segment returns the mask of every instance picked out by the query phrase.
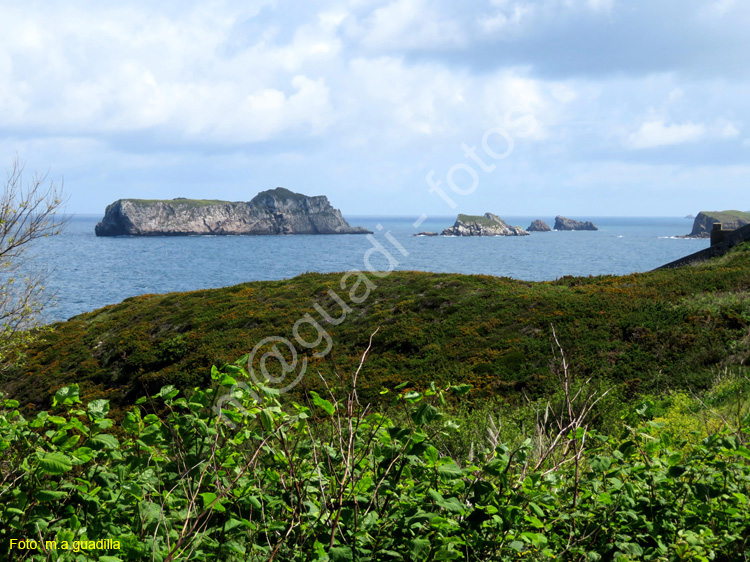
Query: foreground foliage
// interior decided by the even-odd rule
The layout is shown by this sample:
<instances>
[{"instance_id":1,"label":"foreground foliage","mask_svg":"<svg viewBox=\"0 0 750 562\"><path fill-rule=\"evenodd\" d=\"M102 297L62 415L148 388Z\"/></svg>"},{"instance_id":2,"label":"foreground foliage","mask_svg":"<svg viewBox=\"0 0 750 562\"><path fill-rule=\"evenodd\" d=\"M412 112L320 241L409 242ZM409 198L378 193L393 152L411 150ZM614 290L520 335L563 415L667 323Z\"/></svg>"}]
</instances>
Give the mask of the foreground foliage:
<instances>
[{"instance_id":1,"label":"foreground foliage","mask_svg":"<svg viewBox=\"0 0 750 562\"><path fill-rule=\"evenodd\" d=\"M309 394L307 402L282 405L274 391L246 385L242 362L212 370L213 385L182 396L171 386L132 408L118 426L110 420L107 400L95 400L83 407L76 385L57 391L52 410L25 419L14 400L0 403L0 557L4 560L137 560L428 561L606 560L747 560L750 556L750 450L745 446L750 433L750 418L744 412L738 420L703 438L686 438L665 430L665 422L652 421L654 405L645 404L637 411L643 421L637 426L622 425L618 435L606 436L589 428L588 415L603 395L572 379L564 359L557 377L563 388L560 406L538 407L536 428L525 439L503 444L495 430L465 458L450 458L443 443L460 436L460 425L444 414L446 398L466 395L469 385L430 386L423 392L405 389L389 393L402 414L393 418L360 405L356 388L358 372L338 390ZM56 540L56 552L9 550L10 539ZM120 549L71 551L60 545L99 539L119 539Z\"/></svg>"}]
</instances>

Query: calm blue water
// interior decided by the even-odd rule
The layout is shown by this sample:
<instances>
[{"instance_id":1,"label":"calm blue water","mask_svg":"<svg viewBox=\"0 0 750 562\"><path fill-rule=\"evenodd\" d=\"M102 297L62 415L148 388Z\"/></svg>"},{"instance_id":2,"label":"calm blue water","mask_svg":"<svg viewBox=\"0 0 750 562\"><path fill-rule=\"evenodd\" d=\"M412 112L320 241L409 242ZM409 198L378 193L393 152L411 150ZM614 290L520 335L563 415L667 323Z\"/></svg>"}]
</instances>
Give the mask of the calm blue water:
<instances>
[{"instance_id":1,"label":"calm blue water","mask_svg":"<svg viewBox=\"0 0 750 562\"><path fill-rule=\"evenodd\" d=\"M47 288L55 295L56 305L46 309L47 321L62 320L136 295L221 287L249 281L291 278L305 272L337 272L352 269L368 270L367 257L372 268L386 270L392 263L394 269L495 275L527 280L552 280L567 275L623 274L646 271L708 246L708 240L688 240L671 238L691 231L692 221L679 218L640 218L574 217L579 220L592 220L601 229L597 232L562 232L534 233L526 237L413 237L419 231L439 231L453 224L455 217L431 217L417 228L413 227L414 217L347 217L351 225L362 225L375 232L374 237L390 255L390 259L375 250L373 242L364 235L236 236L151 237L96 238L93 227L101 217L75 216L61 235L40 241L37 258L48 270ZM535 217L502 217L509 223L526 228ZM387 237L386 232L408 253L403 255ZM551 225L555 222L552 217L540 217Z\"/></svg>"}]
</instances>

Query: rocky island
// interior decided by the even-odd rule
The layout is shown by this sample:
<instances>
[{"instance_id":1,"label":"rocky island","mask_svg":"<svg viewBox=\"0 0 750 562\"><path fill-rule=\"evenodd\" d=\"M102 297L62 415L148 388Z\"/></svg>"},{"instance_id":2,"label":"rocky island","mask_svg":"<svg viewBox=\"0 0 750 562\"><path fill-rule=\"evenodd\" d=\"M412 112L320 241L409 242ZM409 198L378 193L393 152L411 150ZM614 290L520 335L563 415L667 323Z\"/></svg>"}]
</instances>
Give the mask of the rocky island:
<instances>
[{"instance_id":1,"label":"rocky island","mask_svg":"<svg viewBox=\"0 0 750 562\"><path fill-rule=\"evenodd\" d=\"M306 196L280 187L259 193L250 202L231 202L216 200L200 200L180 198L168 200L121 199L107 206L104 218L95 226L96 236L136 235L141 236L178 235L269 235L292 234L367 234L371 232L363 227L351 227L339 211L331 206L326 196Z\"/></svg>"},{"instance_id":2,"label":"rocky island","mask_svg":"<svg viewBox=\"0 0 750 562\"><path fill-rule=\"evenodd\" d=\"M452 227L443 230L442 235L447 236L522 236L530 234L517 226L511 226L506 223L498 216L491 213L486 213L482 216L478 216L459 214L456 221Z\"/></svg>"},{"instance_id":3,"label":"rocky island","mask_svg":"<svg viewBox=\"0 0 750 562\"><path fill-rule=\"evenodd\" d=\"M710 238L713 223L721 223L724 230L735 230L750 223L750 213L734 210L728 210L726 211L705 211L701 212L695 217L692 230L690 234L682 236L684 238Z\"/></svg>"},{"instance_id":4,"label":"rocky island","mask_svg":"<svg viewBox=\"0 0 750 562\"><path fill-rule=\"evenodd\" d=\"M600 230L590 221L581 222L558 215L555 220L554 230L561 231L583 230L594 231Z\"/></svg>"},{"instance_id":5,"label":"rocky island","mask_svg":"<svg viewBox=\"0 0 750 562\"><path fill-rule=\"evenodd\" d=\"M526 230L529 232L548 232L552 230L544 221L538 219L534 220Z\"/></svg>"}]
</instances>

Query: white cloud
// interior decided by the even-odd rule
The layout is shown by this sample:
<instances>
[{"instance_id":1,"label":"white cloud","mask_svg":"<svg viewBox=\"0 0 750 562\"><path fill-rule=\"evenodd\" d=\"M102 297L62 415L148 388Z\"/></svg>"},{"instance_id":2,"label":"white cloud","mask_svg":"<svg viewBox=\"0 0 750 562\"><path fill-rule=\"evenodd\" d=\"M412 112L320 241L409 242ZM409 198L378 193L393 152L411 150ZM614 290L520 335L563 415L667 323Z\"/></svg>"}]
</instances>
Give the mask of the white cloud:
<instances>
[{"instance_id":1,"label":"white cloud","mask_svg":"<svg viewBox=\"0 0 750 562\"><path fill-rule=\"evenodd\" d=\"M733 123L724 119L720 119L712 126L712 132L715 137L721 139L732 139L739 136L740 132L736 125Z\"/></svg>"},{"instance_id":2,"label":"white cloud","mask_svg":"<svg viewBox=\"0 0 750 562\"><path fill-rule=\"evenodd\" d=\"M7 8L0 26L0 35L6 36L5 47L0 53L0 127L33 127L38 133L96 135L151 130L161 137L178 143L193 137L203 142L246 142L270 139L293 131L298 134L321 134L334 119L326 77L306 75L301 69L336 59L341 46L335 32L341 18L328 14L315 25L299 25L289 43L276 45L257 38L238 52L225 53L225 46L239 18L251 17L258 12L224 4L208 9L203 5L182 11L177 16L126 7L111 8L95 7L87 13L66 5L53 5L45 12Z\"/></svg>"},{"instance_id":3,"label":"white cloud","mask_svg":"<svg viewBox=\"0 0 750 562\"><path fill-rule=\"evenodd\" d=\"M613 9L615 4L615 0L588 0L589 7L595 11L605 11L609 12Z\"/></svg>"},{"instance_id":4,"label":"white cloud","mask_svg":"<svg viewBox=\"0 0 750 562\"><path fill-rule=\"evenodd\" d=\"M465 33L460 23L438 9L426 0L394 0L385 6L377 8L361 23L361 27L356 33L361 33L361 44L370 49L383 50L426 48L434 48L441 49L463 44L466 40Z\"/></svg>"},{"instance_id":5,"label":"white cloud","mask_svg":"<svg viewBox=\"0 0 750 562\"><path fill-rule=\"evenodd\" d=\"M681 124L665 124L665 120L653 120L644 122L639 129L628 136L626 145L632 149L643 149L701 141L729 140L738 137L740 132L735 124L725 119L718 119L710 124L689 122Z\"/></svg>"},{"instance_id":6,"label":"white cloud","mask_svg":"<svg viewBox=\"0 0 750 562\"><path fill-rule=\"evenodd\" d=\"M497 32L510 33L518 30L523 22L532 12L532 6L526 3L516 2L512 3L506 1L499 3L493 2L499 7L493 15L484 14L479 16L478 20L478 24L481 31L486 34L496 34Z\"/></svg>"},{"instance_id":7,"label":"white cloud","mask_svg":"<svg viewBox=\"0 0 750 562\"><path fill-rule=\"evenodd\" d=\"M372 119L376 128L371 134L380 132L400 142L407 140L406 134L426 135L442 133L453 128L467 106L467 83L466 76L435 65L406 65L403 60L389 57L381 57L376 59L360 58L353 60L350 65L351 74L350 95L361 98L354 102L356 118L368 122Z\"/></svg>"},{"instance_id":8,"label":"white cloud","mask_svg":"<svg viewBox=\"0 0 750 562\"><path fill-rule=\"evenodd\" d=\"M651 148L688 142L694 142L702 138L706 132L706 128L704 125L691 123L666 125L663 120L651 121L643 123L639 129L628 137L628 144L630 148L637 149Z\"/></svg>"}]
</instances>

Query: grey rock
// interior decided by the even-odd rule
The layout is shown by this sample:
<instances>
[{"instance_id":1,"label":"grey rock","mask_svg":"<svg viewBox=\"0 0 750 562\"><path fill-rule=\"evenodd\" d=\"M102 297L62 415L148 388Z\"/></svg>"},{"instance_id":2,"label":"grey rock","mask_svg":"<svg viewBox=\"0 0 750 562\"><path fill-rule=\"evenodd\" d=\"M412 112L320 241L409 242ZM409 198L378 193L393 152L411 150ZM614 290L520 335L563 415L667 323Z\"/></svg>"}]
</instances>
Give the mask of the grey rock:
<instances>
[{"instance_id":1,"label":"grey rock","mask_svg":"<svg viewBox=\"0 0 750 562\"><path fill-rule=\"evenodd\" d=\"M498 216L491 213L486 213L482 216L476 216L459 214L456 221L452 227L443 230L442 235L449 236L522 236L530 234L517 226L511 226L506 223Z\"/></svg>"},{"instance_id":2,"label":"grey rock","mask_svg":"<svg viewBox=\"0 0 750 562\"><path fill-rule=\"evenodd\" d=\"M527 231L532 232L548 232L552 229L543 221L538 219L533 221L527 229Z\"/></svg>"},{"instance_id":3,"label":"grey rock","mask_svg":"<svg viewBox=\"0 0 750 562\"><path fill-rule=\"evenodd\" d=\"M134 235L139 236L170 235L267 235L290 234L367 234L371 232L363 227L351 227L338 210L332 207L325 196L310 197L281 188L261 192L249 202L230 202L214 200L199 200L180 198L169 200L154 200L120 199L107 207L104 218L95 226L96 236Z\"/></svg>"},{"instance_id":4,"label":"grey rock","mask_svg":"<svg viewBox=\"0 0 750 562\"><path fill-rule=\"evenodd\" d=\"M423 232L422 232L412 235L415 236L423 236L428 237L439 236L439 234L435 232L427 231Z\"/></svg>"},{"instance_id":5,"label":"grey rock","mask_svg":"<svg viewBox=\"0 0 750 562\"><path fill-rule=\"evenodd\" d=\"M581 230L595 231L600 230L590 221L581 222L561 216L556 216L555 221L554 230L562 231Z\"/></svg>"}]
</instances>

